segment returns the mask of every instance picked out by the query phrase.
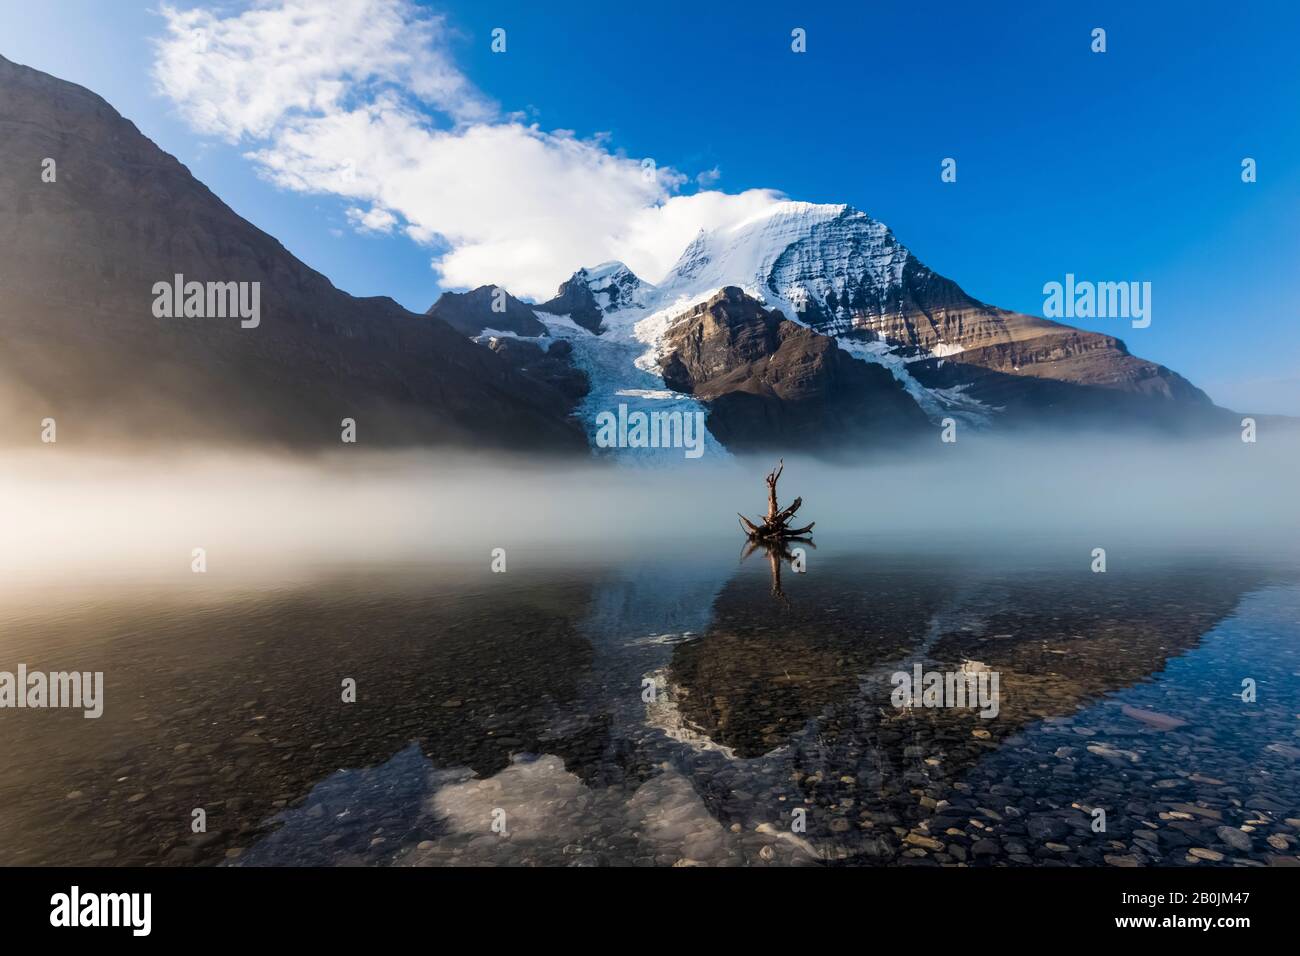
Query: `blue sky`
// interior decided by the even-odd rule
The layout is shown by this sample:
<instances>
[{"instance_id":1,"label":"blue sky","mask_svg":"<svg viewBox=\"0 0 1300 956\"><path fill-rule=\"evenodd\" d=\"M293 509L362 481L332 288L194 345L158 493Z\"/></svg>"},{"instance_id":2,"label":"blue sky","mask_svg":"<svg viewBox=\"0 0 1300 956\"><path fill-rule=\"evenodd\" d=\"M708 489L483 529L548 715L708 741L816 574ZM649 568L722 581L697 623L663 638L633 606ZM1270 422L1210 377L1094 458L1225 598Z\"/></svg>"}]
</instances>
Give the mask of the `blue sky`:
<instances>
[{"instance_id":1,"label":"blue sky","mask_svg":"<svg viewBox=\"0 0 1300 956\"><path fill-rule=\"evenodd\" d=\"M250 131L246 113L205 130L193 117L223 91L202 76L179 76L165 96L156 77L157 40L176 37L157 4L123 0L0 0L0 54L93 88L234 207L350 293L387 294L421 312L438 296L440 275L430 262L453 250L448 277L544 287L565 257L604 250L595 206L618 218L628 206L708 191L722 196L769 188L801 200L851 203L890 225L917 257L985 302L1041 315L1043 283L1064 277L1151 281L1153 324L1136 330L1120 319L1079 320L1085 326L1121 336L1136 354L1166 363L1233 408L1300 414L1300 308L1291 285L1300 263L1300 80L1293 45L1300 32L1300 5L1285 3L1033 3L657 4L440 2L421 5L444 18L419 47L457 81L413 101L432 130L466 130L479 120L459 114L459 89L486 104L483 134L530 128L549 158L514 187L555 201L517 224L489 201L478 224L472 203L445 219L456 240L439 239L444 214L480 169L517 181L511 167L483 166L513 141L484 141L480 154L406 129L402 158L380 157L360 175L380 178L398 162L409 180L400 191L374 183L375 201L332 188L321 170L286 186L304 159L270 128ZM512 230L545 232L569 208L575 235L546 236L530 270L516 269ZM627 167L649 156L665 175L648 199L636 194ZM656 221L645 226L643 261L659 261L677 240ZM358 231L356 216L378 206L393 210L399 228ZM398 89L429 80L420 63L380 79ZM334 113L373 100L373 82L349 91ZM339 143L313 127L312 162ZM245 5L176 2L181 12L206 5L231 18ZM1258 161L1259 182L1242 184L1239 164L1246 155ZM446 155L427 165L409 155L437 142ZM958 160L957 183L940 182L942 158ZM807 54L789 50L793 27L807 30ZM1107 30L1107 53L1090 52L1090 30ZM507 30L507 53L491 52L491 30ZM491 278L493 257L511 262Z\"/></svg>"}]
</instances>

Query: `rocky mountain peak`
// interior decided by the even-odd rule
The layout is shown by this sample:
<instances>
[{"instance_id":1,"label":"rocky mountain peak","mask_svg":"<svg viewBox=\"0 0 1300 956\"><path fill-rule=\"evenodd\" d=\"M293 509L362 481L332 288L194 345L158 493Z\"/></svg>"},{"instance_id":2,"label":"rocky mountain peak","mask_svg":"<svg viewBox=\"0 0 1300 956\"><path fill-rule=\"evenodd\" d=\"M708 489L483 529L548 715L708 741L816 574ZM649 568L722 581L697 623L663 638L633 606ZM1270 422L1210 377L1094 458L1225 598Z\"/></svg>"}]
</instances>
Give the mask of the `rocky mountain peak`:
<instances>
[{"instance_id":1,"label":"rocky mountain peak","mask_svg":"<svg viewBox=\"0 0 1300 956\"><path fill-rule=\"evenodd\" d=\"M538 320L531 307L498 286L485 285L464 293L444 292L426 314L441 319L464 335L474 338L490 331L507 332L524 337L544 336L548 334L544 325Z\"/></svg>"},{"instance_id":2,"label":"rocky mountain peak","mask_svg":"<svg viewBox=\"0 0 1300 956\"><path fill-rule=\"evenodd\" d=\"M650 303L655 287L641 279L622 262L610 261L589 269L582 269L574 275L582 279L595 298L597 304L606 314L626 308L644 308Z\"/></svg>"},{"instance_id":3,"label":"rocky mountain peak","mask_svg":"<svg viewBox=\"0 0 1300 956\"><path fill-rule=\"evenodd\" d=\"M665 383L675 390L692 395L707 405L709 430L731 449L799 448L844 453L864 442L892 442L924 433L926 416L893 375L878 365L859 361L839 347L835 339L786 318L779 310L767 308L741 288L727 287L678 316L664 337L660 366Z\"/></svg>"},{"instance_id":4,"label":"rocky mountain peak","mask_svg":"<svg viewBox=\"0 0 1300 956\"><path fill-rule=\"evenodd\" d=\"M562 284L554 298L538 306L538 310L552 314L569 316L576 324L598 334L602 331L602 324L604 316L623 310L648 308L653 300L655 287L636 276L623 262L611 261L589 268L581 268Z\"/></svg>"},{"instance_id":5,"label":"rocky mountain peak","mask_svg":"<svg viewBox=\"0 0 1300 956\"><path fill-rule=\"evenodd\" d=\"M847 322L854 312L882 312L898 297L907 264L915 261L887 227L856 208L843 204L818 204L794 201L777 203L757 215L735 224L696 235L660 287L676 296L699 294L727 285L735 285L809 324L819 325L836 320Z\"/></svg>"}]
</instances>

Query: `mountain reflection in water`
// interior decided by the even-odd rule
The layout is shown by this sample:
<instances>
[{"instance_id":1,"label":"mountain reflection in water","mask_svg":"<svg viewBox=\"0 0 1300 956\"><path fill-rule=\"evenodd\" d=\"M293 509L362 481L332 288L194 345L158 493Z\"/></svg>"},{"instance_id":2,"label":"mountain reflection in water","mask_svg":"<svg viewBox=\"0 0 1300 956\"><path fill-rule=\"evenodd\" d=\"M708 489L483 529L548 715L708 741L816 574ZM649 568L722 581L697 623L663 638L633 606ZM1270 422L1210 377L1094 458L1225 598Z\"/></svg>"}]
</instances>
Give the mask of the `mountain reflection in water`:
<instances>
[{"instance_id":1,"label":"mountain reflection in water","mask_svg":"<svg viewBox=\"0 0 1300 956\"><path fill-rule=\"evenodd\" d=\"M313 582L222 593L183 587L2 605L5 658L34 667L104 669L109 703L100 721L54 712L7 714L0 758L9 770L0 784L0 864L133 864L598 865L962 864L1261 865L1295 862L1299 836L1300 590L1294 563L1150 553L1096 575L1074 555L900 552L824 542L797 574L778 548L765 561L737 561L734 539L595 560L554 550L512 559L505 576L477 567L374 566L325 570ZM999 715L987 720L972 708L895 708L890 698L896 670L958 671L975 663L1000 675ZM207 810L208 833L189 832L194 807ZM357 703L340 702L343 678L357 681ZM1247 677L1258 687L1253 704L1238 696ZM1106 831L1093 832L1096 808L1105 811Z\"/></svg>"}]
</instances>

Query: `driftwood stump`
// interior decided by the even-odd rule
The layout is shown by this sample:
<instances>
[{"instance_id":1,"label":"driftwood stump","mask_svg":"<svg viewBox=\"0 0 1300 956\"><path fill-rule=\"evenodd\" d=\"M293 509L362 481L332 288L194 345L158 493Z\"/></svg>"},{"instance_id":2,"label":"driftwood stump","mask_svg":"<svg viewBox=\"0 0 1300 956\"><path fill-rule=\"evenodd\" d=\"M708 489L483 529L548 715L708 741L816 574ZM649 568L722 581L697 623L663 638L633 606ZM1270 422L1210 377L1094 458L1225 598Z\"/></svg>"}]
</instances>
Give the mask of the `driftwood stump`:
<instances>
[{"instance_id":1,"label":"driftwood stump","mask_svg":"<svg viewBox=\"0 0 1300 956\"><path fill-rule=\"evenodd\" d=\"M790 528L789 524L794 515L802 504L802 498L797 496L789 507L781 509L778 502L776 490L777 483L783 471L783 458L776 468L765 477L768 490L768 511L762 523L758 524L742 515L738 514L743 529L751 539L761 541L776 541L804 536L811 532L815 522L800 528Z\"/></svg>"}]
</instances>

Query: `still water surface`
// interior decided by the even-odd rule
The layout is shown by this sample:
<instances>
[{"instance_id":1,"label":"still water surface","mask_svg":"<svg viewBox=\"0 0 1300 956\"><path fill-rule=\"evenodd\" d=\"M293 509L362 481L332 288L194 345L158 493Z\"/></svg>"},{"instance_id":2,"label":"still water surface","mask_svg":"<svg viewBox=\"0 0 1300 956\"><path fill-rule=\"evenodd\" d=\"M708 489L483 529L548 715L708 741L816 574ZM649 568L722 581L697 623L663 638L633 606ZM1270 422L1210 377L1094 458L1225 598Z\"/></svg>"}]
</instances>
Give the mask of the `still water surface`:
<instances>
[{"instance_id":1,"label":"still water surface","mask_svg":"<svg viewBox=\"0 0 1300 956\"><path fill-rule=\"evenodd\" d=\"M736 539L665 543L592 556L560 545L511 553L508 573L492 574L488 563L362 563L223 586L216 574L101 587L11 584L0 599L0 668L104 670L107 702L98 721L67 711L0 710L0 864L341 865L1276 865L1297 862L1300 834L1300 568L1292 556L1112 548L1107 574L1090 573L1087 550L1026 543L922 549L863 539L819 540L802 573L763 551L742 560ZM984 720L974 709L894 707L891 674L917 664L940 672L982 666L999 674L999 714ZM206 811L207 833L192 833L193 809ZM357 702L341 701L344 679L356 680ZM1255 700L1242 700L1243 680L1254 682Z\"/></svg>"}]
</instances>

